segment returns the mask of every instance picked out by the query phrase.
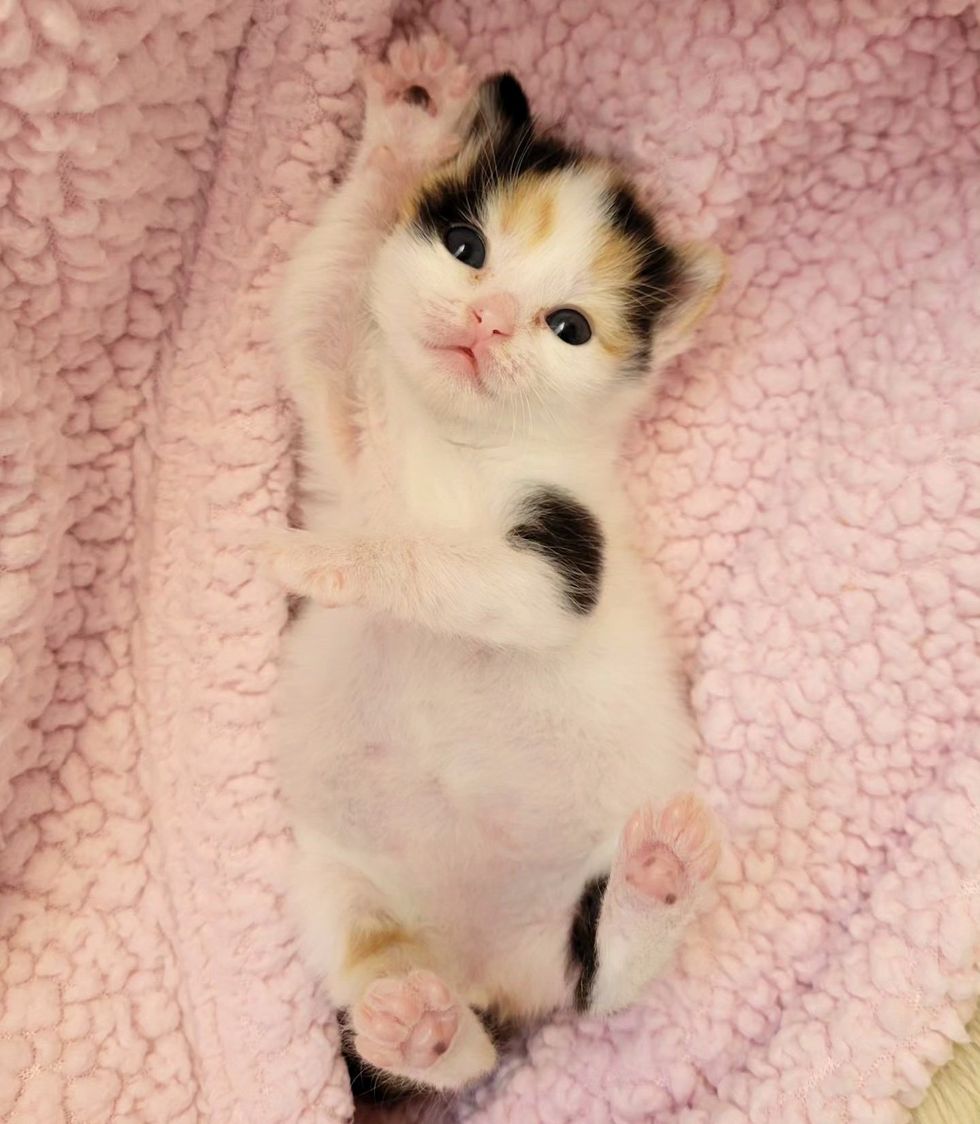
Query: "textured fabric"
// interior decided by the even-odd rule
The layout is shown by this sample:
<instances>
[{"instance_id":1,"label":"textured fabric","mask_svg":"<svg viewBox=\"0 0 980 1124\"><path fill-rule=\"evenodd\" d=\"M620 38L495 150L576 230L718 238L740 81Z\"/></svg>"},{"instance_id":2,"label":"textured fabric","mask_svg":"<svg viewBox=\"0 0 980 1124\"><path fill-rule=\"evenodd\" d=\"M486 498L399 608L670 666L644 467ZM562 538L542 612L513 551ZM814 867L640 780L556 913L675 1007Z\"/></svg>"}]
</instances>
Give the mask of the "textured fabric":
<instances>
[{"instance_id":1,"label":"textured fabric","mask_svg":"<svg viewBox=\"0 0 980 1124\"><path fill-rule=\"evenodd\" d=\"M704 739L700 776L731 837L716 905L644 1006L605 1023L562 1020L533 1034L492 1081L447 1111L460 1122L899 1122L962 1033L979 991L980 750L978 743L980 576L980 118L978 9L963 0L648 1L456 0L392 12L386 0L250 4L242 0L6 0L0 33L0 1118L16 1123L345 1121L350 1105L327 1005L298 957L281 898L288 847L266 736L283 600L227 542L228 520L280 521L290 501L290 424L266 314L285 254L340 168L359 121L354 69L399 27L429 20L480 70L514 67L545 117L567 116L570 133L631 160L677 235L714 238L731 256L731 279L695 350L666 375L664 393L631 438L626 468L651 566L670 601Z\"/></svg>"}]
</instances>

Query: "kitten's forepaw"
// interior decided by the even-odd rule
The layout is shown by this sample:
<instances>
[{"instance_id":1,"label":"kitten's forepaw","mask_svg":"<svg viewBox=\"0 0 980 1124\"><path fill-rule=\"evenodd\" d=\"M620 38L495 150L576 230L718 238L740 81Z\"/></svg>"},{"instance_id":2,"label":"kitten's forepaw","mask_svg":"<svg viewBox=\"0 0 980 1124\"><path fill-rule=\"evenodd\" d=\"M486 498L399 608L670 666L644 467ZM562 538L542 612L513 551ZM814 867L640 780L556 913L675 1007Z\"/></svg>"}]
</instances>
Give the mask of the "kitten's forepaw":
<instances>
[{"instance_id":1,"label":"kitten's forepaw","mask_svg":"<svg viewBox=\"0 0 980 1124\"><path fill-rule=\"evenodd\" d=\"M695 795L685 794L674 798L660 809L650 806L643 808L632 817L625 830L622 846L623 873L626 883L643 898L668 906L677 903L697 885L711 877L720 859L720 841L714 816Z\"/></svg>"},{"instance_id":2,"label":"kitten's forepaw","mask_svg":"<svg viewBox=\"0 0 980 1124\"><path fill-rule=\"evenodd\" d=\"M466 65L459 62L453 48L447 43L430 34L413 41L402 41L394 44L389 51L387 74L384 79L388 101L401 99L422 108L431 116L437 116L469 96L473 86L472 78Z\"/></svg>"},{"instance_id":3,"label":"kitten's forepaw","mask_svg":"<svg viewBox=\"0 0 980 1124\"><path fill-rule=\"evenodd\" d=\"M459 1029L460 1005L444 982L432 972L417 970L405 976L375 979L353 1011L352 1024L356 1034L355 1048L364 1060L377 1067L395 1071L428 1069L448 1052Z\"/></svg>"},{"instance_id":4,"label":"kitten's forepaw","mask_svg":"<svg viewBox=\"0 0 980 1124\"><path fill-rule=\"evenodd\" d=\"M397 169L405 175L422 171L447 159L457 151L460 143L458 127L474 87L469 68L460 63L450 45L432 36L425 36L417 40L396 42L389 48L387 63L371 63L362 73L367 99L367 117L365 129L365 147L373 166L378 166L374 156L378 149L385 148L397 159ZM393 169L389 166L384 169L388 174Z\"/></svg>"},{"instance_id":5,"label":"kitten's forepaw","mask_svg":"<svg viewBox=\"0 0 980 1124\"><path fill-rule=\"evenodd\" d=\"M284 530L265 534L254 542L254 550L263 571L291 593L310 598L327 607L337 607L349 602L349 585L345 570L340 566L333 550L328 546L319 542L306 532L299 530Z\"/></svg>"}]
</instances>

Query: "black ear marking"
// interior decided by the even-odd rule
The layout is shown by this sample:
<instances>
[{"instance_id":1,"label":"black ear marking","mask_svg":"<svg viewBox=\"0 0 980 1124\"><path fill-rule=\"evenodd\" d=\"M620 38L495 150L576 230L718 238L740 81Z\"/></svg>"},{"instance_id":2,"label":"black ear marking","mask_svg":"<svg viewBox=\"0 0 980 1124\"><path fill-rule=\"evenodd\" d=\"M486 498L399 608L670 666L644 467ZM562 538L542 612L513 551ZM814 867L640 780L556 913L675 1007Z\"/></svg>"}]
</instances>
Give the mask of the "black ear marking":
<instances>
[{"instance_id":1,"label":"black ear marking","mask_svg":"<svg viewBox=\"0 0 980 1124\"><path fill-rule=\"evenodd\" d=\"M566 598L573 612L584 615L592 611L598 603L602 578L604 540L599 522L592 513L575 499L557 490L541 489L530 496L523 504L521 521L508 532L508 541L517 548L534 550L554 566L564 585Z\"/></svg>"},{"instance_id":2,"label":"black ear marking","mask_svg":"<svg viewBox=\"0 0 980 1124\"><path fill-rule=\"evenodd\" d=\"M598 970L598 954L596 940L600 915L609 877L605 875L593 879L586 883L575 910L569 935L568 959L570 972L577 973L574 997L576 1009L585 1012L589 1007L596 974Z\"/></svg>"},{"instance_id":3,"label":"black ear marking","mask_svg":"<svg viewBox=\"0 0 980 1124\"><path fill-rule=\"evenodd\" d=\"M506 122L510 130L520 129L531 125L531 112L526 94L516 77L509 71L487 78L481 85L480 95L492 103L501 119Z\"/></svg>"},{"instance_id":4,"label":"black ear marking","mask_svg":"<svg viewBox=\"0 0 980 1124\"><path fill-rule=\"evenodd\" d=\"M441 238L447 228L456 222L479 226L486 200L496 191L528 174L541 176L581 165L584 159L582 151L548 132L538 133L524 89L511 73L503 73L487 79L479 87L472 104L470 122L463 151L456 164L422 191L416 201L415 230L422 238Z\"/></svg>"},{"instance_id":5,"label":"black ear marking","mask_svg":"<svg viewBox=\"0 0 980 1124\"><path fill-rule=\"evenodd\" d=\"M480 143L500 144L520 134L529 134L534 130L528 100L518 80L511 73L503 73L485 79L478 88L475 98L475 112L469 132L470 139Z\"/></svg>"}]
</instances>

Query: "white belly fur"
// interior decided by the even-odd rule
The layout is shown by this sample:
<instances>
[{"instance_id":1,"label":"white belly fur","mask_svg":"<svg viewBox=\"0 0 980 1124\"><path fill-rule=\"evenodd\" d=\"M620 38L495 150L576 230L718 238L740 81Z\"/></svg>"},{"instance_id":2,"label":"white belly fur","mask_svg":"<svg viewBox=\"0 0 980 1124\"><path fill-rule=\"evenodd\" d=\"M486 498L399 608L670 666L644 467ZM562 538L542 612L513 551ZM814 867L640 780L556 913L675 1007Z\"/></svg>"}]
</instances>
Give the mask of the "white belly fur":
<instances>
[{"instance_id":1,"label":"white belly fur","mask_svg":"<svg viewBox=\"0 0 980 1124\"><path fill-rule=\"evenodd\" d=\"M626 619L601 609L573 649L546 655L505 651L437 636L354 610L326 610L308 604L285 638L281 690L289 710L283 714L283 778L300 834L318 862L303 868L300 910L311 920L323 968L330 972L336 953L328 944L344 925L343 915L324 932L325 912L359 908L347 898L332 899L327 885L319 887L327 898L311 919L310 877L330 881L336 868L362 875L405 923L424 927L476 976L485 974L497 948L517 946L530 933L549 931L553 956L565 945L569 915L586 879L608 868L618 836L631 812L647 799L660 800L690 785L691 730L664 657L655 610L637 600Z\"/></svg>"}]
</instances>

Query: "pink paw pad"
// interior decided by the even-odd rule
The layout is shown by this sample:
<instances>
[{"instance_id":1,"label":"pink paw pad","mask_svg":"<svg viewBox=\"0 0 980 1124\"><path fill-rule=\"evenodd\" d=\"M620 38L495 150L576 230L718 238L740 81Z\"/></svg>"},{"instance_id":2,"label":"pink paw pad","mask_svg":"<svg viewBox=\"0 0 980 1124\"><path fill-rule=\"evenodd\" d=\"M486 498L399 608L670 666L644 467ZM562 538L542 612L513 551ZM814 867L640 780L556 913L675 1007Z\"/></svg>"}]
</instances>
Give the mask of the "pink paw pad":
<instances>
[{"instance_id":1,"label":"pink paw pad","mask_svg":"<svg viewBox=\"0 0 980 1124\"><path fill-rule=\"evenodd\" d=\"M627 826L623 842L624 873L627 883L644 896L666 905L674 905L694 883L706 880L714 871L720 858L720 844L712 815L697 797L687 794L674 798L661 808L647 807L634 814Z\"/></svg>"},{"instance_id":2,"label":"pink paw pad","mask_svg":"<svg viewBox=\"0 0 980 1124\"><path fill-rule=\"evenodd\" d=\"M459 1005L447 985L436 975L427 971L417 970L400 977L381 978L373 982L353 1010L352 1023L355 1033L355 1047L359 1055L371 1065L390 1070L423 1070L429 1068L450 1048L459 1026Z\"/></svg>"},{"instance_id":3,"label":"pink paw pad","mask_svg":"<svg viewBox=\"0 0 980 1124\"><path fill-rule=\"evenodd\" d=\"M366 76L381 89L384 101L388 104L403 102L419 107L433 117L442 109L444 101L460 99L469 91L472 81L467 66L456 63L454 54L449 45L434 37L426 36L419 40L396 42L389 51L387 64L373 64L367 67Z\"/></svg>"}]
</instances>

